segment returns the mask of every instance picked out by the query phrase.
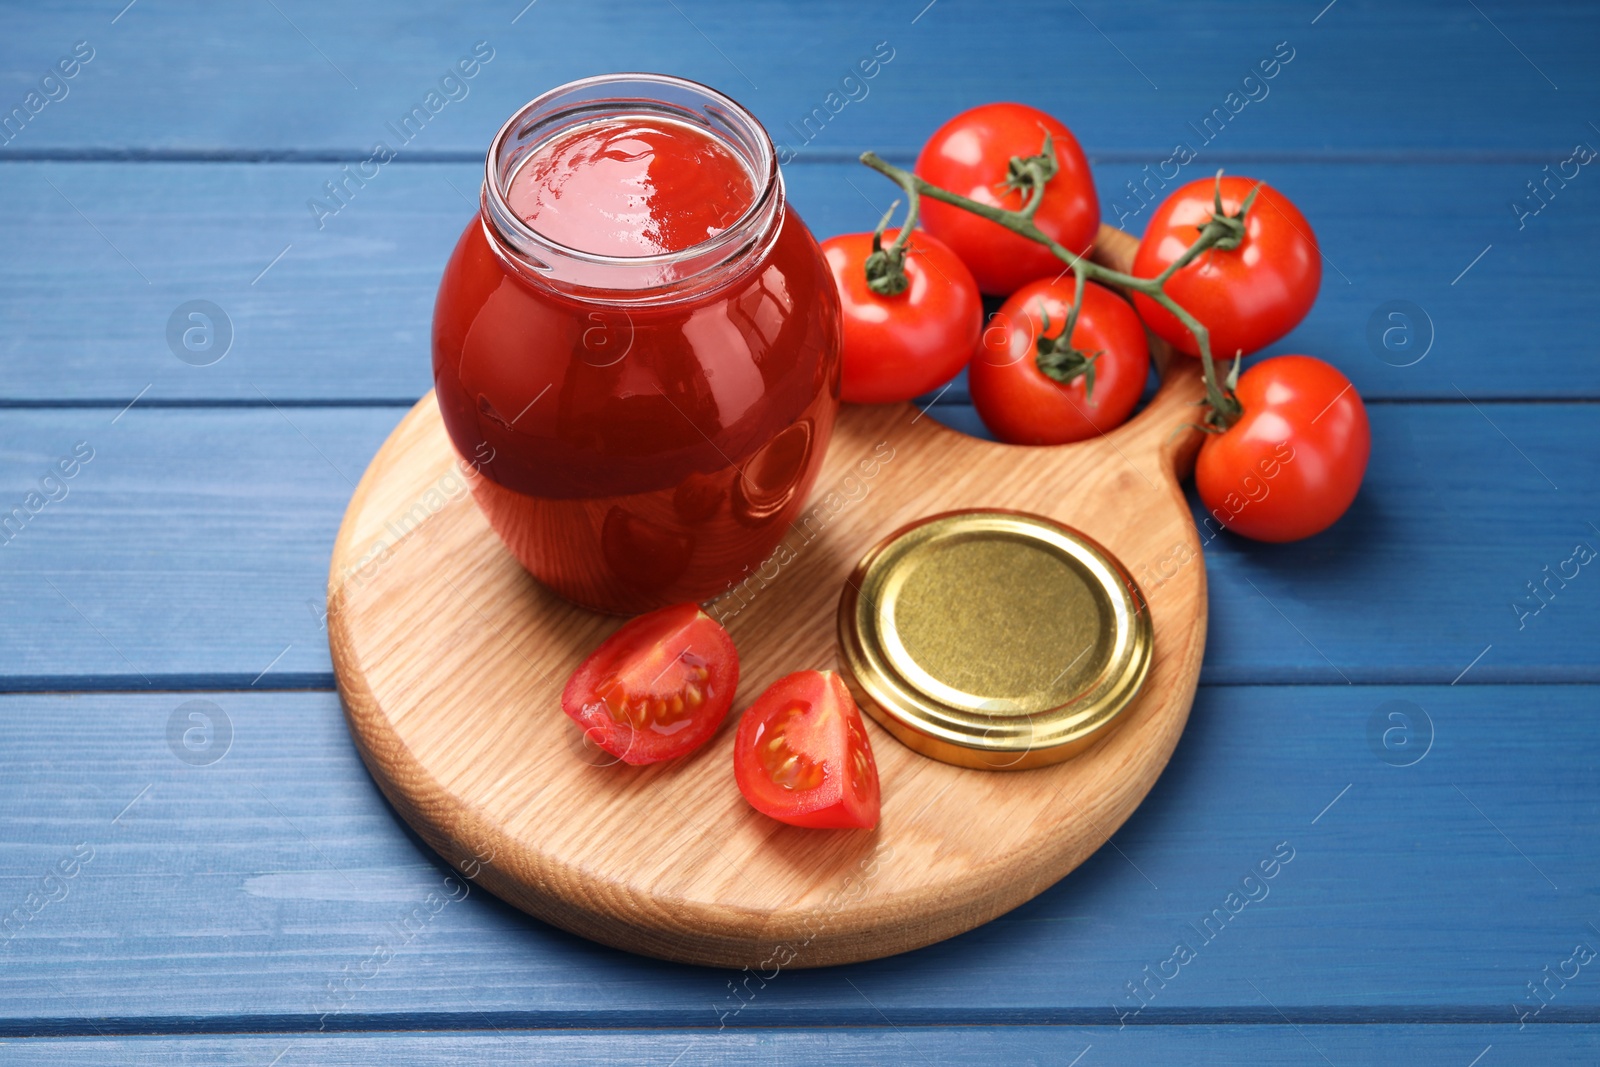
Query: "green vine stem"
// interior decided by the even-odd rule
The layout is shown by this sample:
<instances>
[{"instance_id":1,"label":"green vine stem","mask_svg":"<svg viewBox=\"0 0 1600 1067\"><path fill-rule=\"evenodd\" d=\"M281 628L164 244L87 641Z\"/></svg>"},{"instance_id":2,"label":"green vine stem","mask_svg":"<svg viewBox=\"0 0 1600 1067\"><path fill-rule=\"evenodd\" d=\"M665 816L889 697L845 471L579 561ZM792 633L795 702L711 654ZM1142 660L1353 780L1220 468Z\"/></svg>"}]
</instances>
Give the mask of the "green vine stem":
<instances>
[{"instance_id":1,"label":"green vine stem","mask_svg":"<svg viewBox=\"0 0 1600 1067\"><path fill-rule=\"evenodd\" d=\"M1243 412L1230 386L1239 366L1236 361L1228 384L1218 380L1207 328L1164 291L1165 283L1178 271L1211 248L1236 249L1244 235L1244 219L1257 193L1253 190L1235 216L1224 213L1220 195L1220 170L1214 217L1202 228L1195 242L1156 278L1141 278L1110 269L1064 247L1037 227L1033 217L1044 194L1044 186L1056 172L1056 159L1048 134L1040 156L1014 157L1010 162L1007 186L1026 191L1023 208L1013 211L985 204L951 192L887 162L871 151L861 155L860 162L894 181L908 197L908 215L895 242L884 254L891 257L898 250L903 264L903 249L916 220L922 195L966 210L1046 247L1075 273L1077 298L1063 334L1069 339L1081 306L1084 283L1092 279L1146 296L1174 315L1195 338L1202 362L1208 409L1202 428L1212 433L1226 430ZM879 233L886 227L887 215Z\"/></svg>"}]
</instances>

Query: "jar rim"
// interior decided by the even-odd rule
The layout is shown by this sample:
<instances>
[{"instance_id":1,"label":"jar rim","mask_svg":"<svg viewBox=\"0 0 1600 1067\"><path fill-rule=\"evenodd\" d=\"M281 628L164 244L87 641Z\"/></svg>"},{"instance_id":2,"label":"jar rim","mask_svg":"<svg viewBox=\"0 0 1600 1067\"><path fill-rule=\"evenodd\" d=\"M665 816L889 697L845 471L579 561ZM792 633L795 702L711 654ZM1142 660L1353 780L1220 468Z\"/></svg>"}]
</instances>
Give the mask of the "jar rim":
<instances>
[{"instance_id":1,"label":"jar rim","mask_svg":"<svg viewBox=\"0 0 1600 1067\"><path fill-rule=\"evenodd\" d=\"M487 153L481 205L485 221L512 248L533 260L529 265L542 276L556 272L547 260L561 260L613 271L647 271L709 257L702 267L671 279L629 289L657 289L674 286L726 263L754 239L749 231L782 208L783 188L776 152L768 132L750 112L728 96L698 82L672 75L644 72L618 72L573 80L544 92L517 110L496 133ZM748 208L725 228L697 243L675 251L638 256L621 256L583 251L549 237L518 216L507 199L510 183L526 154L560 130L558 119L580 113L623 113L637 110L656 110L703 130L734 153L748 169L756 192ZM658 97L596 95L595 91L619 86L660 87ZM717 118L727 132L697 114L694 109L670 97L692 100ZM548 126L548 132L521 144L513 144L529 132ZM510 151L521 151L514 166L503 166Z\"/></svg>"}]
</instances>

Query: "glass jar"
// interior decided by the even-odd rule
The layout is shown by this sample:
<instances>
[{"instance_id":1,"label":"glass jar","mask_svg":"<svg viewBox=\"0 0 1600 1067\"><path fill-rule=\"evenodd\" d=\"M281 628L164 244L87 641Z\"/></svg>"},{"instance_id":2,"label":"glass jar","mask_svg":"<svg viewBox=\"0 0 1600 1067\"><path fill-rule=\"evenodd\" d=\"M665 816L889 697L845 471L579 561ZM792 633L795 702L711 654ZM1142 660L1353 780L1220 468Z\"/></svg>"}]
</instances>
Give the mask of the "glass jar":
<instances>
[{"instance_id":1,"label":"glass jar","mask_svg":"<svg viewBox=\"0 0 1600 1067\"><path fill-rule=\"evenodd\" d=\"M840 383L840 317L837 293L815 240L786 201L773 144L755 118L726 96L681 78L620 73L570 83L533 100L507 122L489 147L480 216L467 226L443 273L433 319L433 364L438 405L455 450L483 476L471 479L476 502L508 548L537 579L566 599L599 611L632 614L672 603L710 600L760 566L797 518L820 467L836 414ZM731 222L690 246L640 255L598 254L573 247L568 224L562 245L517 214L529 191L512 183L530 157L609 122L640 122L712 139L742 168L749 183L727 181ZM682 167L681 181L703 179L700 168Z\"/></svg>"}]
</instances>

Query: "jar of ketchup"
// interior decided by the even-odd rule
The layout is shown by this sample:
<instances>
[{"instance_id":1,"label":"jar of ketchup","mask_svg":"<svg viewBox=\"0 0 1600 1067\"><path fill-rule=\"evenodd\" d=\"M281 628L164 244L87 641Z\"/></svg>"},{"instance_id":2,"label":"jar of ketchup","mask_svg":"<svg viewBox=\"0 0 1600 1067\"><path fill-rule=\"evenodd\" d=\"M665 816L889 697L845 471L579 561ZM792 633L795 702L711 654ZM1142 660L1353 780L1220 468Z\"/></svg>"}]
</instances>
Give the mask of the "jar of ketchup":
<instances>
[{"instance_id":1,"label":"jar of ketchup","mask_svg":"<svg viewBox=\"0 0 1600 1067\"><path fill-rule=\"evenodd\" d=\"M686 80L653 74L617 74L570 83L533 100L507 122L489 147L480 216L467 226L443 272L433 320L433 364L438 404L454 448L483 475L471 481L476 502L507 547L536 578L568 600L598 610L629 615L672 603L710 600L764 562L799 515L821 464L837 410L840 384L840 312L835 288L814 238L787 203L773 145L758 121L728 97Z\"/></svg>"}]
</instances>

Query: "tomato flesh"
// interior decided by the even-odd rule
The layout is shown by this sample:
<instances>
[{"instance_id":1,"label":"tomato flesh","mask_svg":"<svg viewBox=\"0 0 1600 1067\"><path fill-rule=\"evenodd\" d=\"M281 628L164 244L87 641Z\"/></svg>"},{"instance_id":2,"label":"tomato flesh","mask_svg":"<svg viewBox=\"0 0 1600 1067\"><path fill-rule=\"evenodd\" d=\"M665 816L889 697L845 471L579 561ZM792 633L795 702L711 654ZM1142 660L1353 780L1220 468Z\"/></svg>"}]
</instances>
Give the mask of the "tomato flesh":
<instances>
[{"instance_id":1,"label":"tomato flesh","mask_svg":"<svg viewBox=\"0 0 1600 1067\"><path fill-rule=\"evenodd\" d=\"M811 828L873 828L880 814L880 784L872 750L857 706L841 678L833 672L801 671L784 677L768 688L742 716L734 748L735 777L742 793L755 809L785 824Z\"/></svg>"},{"instance_id":2,"label":"tomato flesh","mask_svg":"<svg viewBox=\"0 0 1600 1067\"><path fill-rule=\"evenodd\" d=\"M680 756L700 746L714 734L733 704L740 667L733 642L724 629L692 603L667 607L630 620L603 642L573 673L562 694L563 711L584 729L585 739L630 764L648 764Z\"/></svg>"},{"instance_id":3,"label":"tomato flesh","mask_svg":"<svg viewBox=\"0 0 1600 1067\"><path fill-rule=\"evenodd\" d=\"M1326 529L1348 509L1361 485L1370 452L1370 428L1364 404L1346 376L1328 363L1305 355L1286 355L1262 361L1243 373L1235 391L1244 413L1225 433L1206 435L1196 462L1195 481L1198 494L1214 521L1250 539L1280 543L1302 539Z\"/></svg>"},{"instance_id":4,"label":"tomato flesh","mask_svg":"<svg viewBox=\"0 0 1600 1067\"><path fill-rule=\"evenodd\" d=\"M1148 376L1149 350L1143 325L1128 303L1097 283L1086 283L1083 306L1071 339L1072 347L1087 356L1099 353L1095 361L1095 383L1091 392L1083 375L1065 384L1046 375L1038 365L1037 348L1040 337L1060 337L1075 296L1075 282L1069 277L1058 281L1040 280L1022 287L1000 308L984 332L982 344L969 369L969 385L972 401L984 423L999 440L1014 444L1051 445L1092 438L1125 422L1140 398Z\"/></svg>"}]
</instances>

